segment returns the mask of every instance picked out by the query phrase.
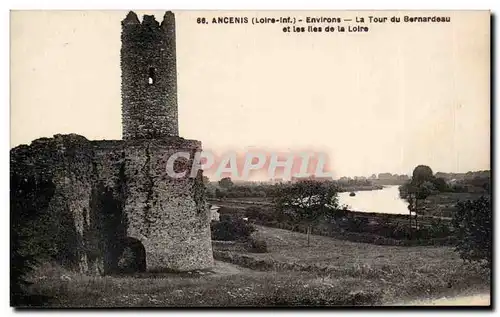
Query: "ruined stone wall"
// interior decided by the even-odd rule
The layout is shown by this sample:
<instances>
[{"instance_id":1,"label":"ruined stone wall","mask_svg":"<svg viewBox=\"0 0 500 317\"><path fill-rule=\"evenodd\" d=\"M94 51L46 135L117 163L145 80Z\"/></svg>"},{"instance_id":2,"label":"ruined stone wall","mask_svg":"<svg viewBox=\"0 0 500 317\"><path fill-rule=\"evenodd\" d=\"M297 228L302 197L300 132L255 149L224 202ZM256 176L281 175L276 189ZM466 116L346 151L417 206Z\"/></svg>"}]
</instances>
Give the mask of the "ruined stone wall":
<instances>
[{"instance_id":1,"label":"ruined stone wall","mask_svg":"<svg viewBox=\"0 0 500 317\"><path fill-rule=\"evenodd\" d=\"M201 174L194 178L187 177L179 179L169 177L166 170L167 161L171 154L180 151L194 153L201 150L201 142L172 137L163 139L149 140L111 141L92 141L95 152L95 162L100 181L99 182L112 189L115 197L123 197L123 210L126 220L126 236L140 241L145 246L147 270L190 270L211 267L213 262L210 240L209 212L204 198ZM186 165L191 166L193 161L188 161ZM122 186L115 185L122 182Z\"/></svg>"},{"instance_id":2,"label":"ruined stone wall","mask_svg":"<svg viewBox=\"0 0 500 317\"><path fill-rule=\"evenodd\" d=\"M90 232L85 232L90 226L90 218L92 187L94 182L92 161L93 157L89 142L83 137L76 135L57 135L52 138L35 139L30 146L23 145L11 150L11 213L32 213L30 218L34 223L17 225L30 227L33 237L29 242L32 246L30 251L41 256L52 256L79 266L80 270L84 272L102 272L102 262L99 258L99 250L93 250L86 240L95 241ZM36 202L39 197L44 197L48 202L48 206L41 206ZM50 184L54 188L50 193L45 189ZM29 211L25 210L28 206L33 204L33 210ZM12 204L16 200L21 204ZM20 188L30 188L25 190Z\"/></svg>"},{"instance_id":3,"label":"ruined stone wall","mask_svg":"<svg viewBox=\"0 0 500 317\"><path fill-rule=\"evenodd\" d=\"M210 231L209 211L204 198L204 190L201 173L195 178L186 177L179 179L169 177L166 170L167 160L171 153L182 151L193 153L202 149L200 142L174 137L158 140L106 141L89 141L82 137L74 135L65 135L52 138L35 140L30 146L21 146L11 150L11 184L15 180L44 178L55 185L50 194L48 206L35 211L44 217L38 217L37 223L47 225L48 236L56 235L60 232L74 232L73 248L68 247L67 254L74 251L77 264L82 272L101 274L111 272L117 268L124 241L128 238L138 239L145 248L147 270L175 270L180 271L207 268L213 265ZM11 188L11 200L26 202L46 193L34 186L34 192L23 193ZM67 238L62 236L58 243L66 243ZM192 162L185 162L191 167ZM60 219L71 219L64 222Z\"/></svg>"},{"instance_id":4,"label":"ruined stone wall","mask_svg":"<svg viewBox=\"0 0 500 317\"><path fill-rule=\"evenodd\" d=\"M177 84L175 26L175 19L172 12L167 12L161 25L155 20L154 16L145 15L141 24L135 13L130 12L122 22L122 36L121 59L122 81L121 87L122 95L122 112L123 140L159 138L178 135Z\"/></svg>"},{"instance_id":5,"label":"ruined stone wall","mask_svg":"<svg viewBox=\"0 0 500 317\"><path fill-rule=\"evenodd\" d=\"M190 152L193 159L195 151L201 151L201 143L197 141L185 140L178 137L172 137L167 139L147 140L140 142L128 141L125 149L126 157L127 198L125 204L125 212L129 221L128 228L128 235L141 241L145 246L147 257L147 267L151 270L160 270L164 268L175 270L189 270L205 268L213 265L210 235L210 227L209 212L204 197L204 188L201 173L195 178L189 178L189 170L184 178L172 178L166 173L167 161L171 154L180 151ZM192 160L186 162L185 167L192 166Z\"/></svg>"}]
</instances>

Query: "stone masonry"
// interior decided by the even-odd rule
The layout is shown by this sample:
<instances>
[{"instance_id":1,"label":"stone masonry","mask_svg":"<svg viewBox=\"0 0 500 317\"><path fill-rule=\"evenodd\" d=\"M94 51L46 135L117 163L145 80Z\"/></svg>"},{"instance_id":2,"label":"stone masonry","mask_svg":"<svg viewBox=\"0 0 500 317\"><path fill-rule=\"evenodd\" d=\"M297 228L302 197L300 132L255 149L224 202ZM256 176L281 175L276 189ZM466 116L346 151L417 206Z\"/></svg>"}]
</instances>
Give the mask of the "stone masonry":
<instances>
[{"instance_id":1,"label":"stone masonry","mask_svg":"<svg viewBox=\"0 0 500 317\"><path fill-rule=\"evenodd\" d=\"M178 135L177 86L175 28L175 18L173 12L167 12L162 23L158 23L153 16L145 15L141 24L135 13L130 12L122 22L122 39L121 58L122 80L122 110L123 136L124 140L133 139L144 139Z\"/></svg>"},{"instance_id":2,"label":"stone masonry","mask_svg":"<svg viewBox=\"0 0 500 317\"><path fill-rule=\"evenodd\" d=\"M82 272L106 274L119 270L121 258L126 247L133 249L138 260L138 270L159 271L165 270L184 271L213 267L213 259L210 234L210 217L205 198L201 170L195 178L188 172L184 178L171 178L166 171L167 161L171 154L180 151L194 153L201 150L201 142L178 137L175 50L175 21L173 13L167 12L162 23L156 22L153 16L144 16L142 24L134 13L130 12L122 22L122 45L121 56L122 78L122 104L123 140L92 141L74 134L37 139L29 145L21 145L11 150L11 200L21 204L11 204L11 213L25 205L35 205L40 219L54 221L54 227L71 226L60 232L75 231L74 245L75 261ZM192 160L179 165L181 169L192 167ZM48 191L36 184L51 184L52 190ZM49 202L44 206L36 203L40 197ZM70 224L60 223L58 219L71 219Z\"/></svg>"}]
</instances>

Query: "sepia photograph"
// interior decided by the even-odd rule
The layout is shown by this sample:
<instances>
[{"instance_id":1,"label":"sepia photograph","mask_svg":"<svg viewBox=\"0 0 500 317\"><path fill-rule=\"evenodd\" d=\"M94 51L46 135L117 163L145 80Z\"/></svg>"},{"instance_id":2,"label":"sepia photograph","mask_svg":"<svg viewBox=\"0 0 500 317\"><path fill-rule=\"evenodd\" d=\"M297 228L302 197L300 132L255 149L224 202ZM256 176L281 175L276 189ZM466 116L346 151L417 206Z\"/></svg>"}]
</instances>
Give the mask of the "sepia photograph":
<instances>
[{"instance_id":1,"label":"sepia photograph","mask_svg":"<svg viewBox=\"0 0 500 317\"><path fill-rule=\"evenodd\" d=\"M420 307L470 306L491 310L493 224L492 220L491 123L491 59L492 13L486 10L426 11L284 11L127 10L10 10L10 306L17 308L159 308Z\"/></svg>"}]
</instances>

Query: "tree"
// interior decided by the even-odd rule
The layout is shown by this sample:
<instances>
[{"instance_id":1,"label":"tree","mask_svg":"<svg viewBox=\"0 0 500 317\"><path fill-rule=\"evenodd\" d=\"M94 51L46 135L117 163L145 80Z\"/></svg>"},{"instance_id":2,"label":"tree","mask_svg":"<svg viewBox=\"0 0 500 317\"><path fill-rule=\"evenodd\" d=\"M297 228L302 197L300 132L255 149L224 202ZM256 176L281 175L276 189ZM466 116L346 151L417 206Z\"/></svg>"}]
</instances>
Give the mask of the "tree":
<instances>
[{"instance_id":1,"label":"tree","mask_svg":"<svg viewBox=\"0 0 500 317\"><path fill-rule=\"evenodd\" d=\"M435 177L432 181L432 182L437 190L440 192L445 192L448 190L448 186L445 180L446 179L444 179L440 177Z\"/></svg>"},{"instance_id":2,"label":"tree","mask_svg":"<svg viewBox=\"0 0 500 317\"><path fill-rule=\"evenodd\" d=\"M400 187L400 196L404 198L408 201L409 219L409 231L410 237L411 239L412 231L412 213L415 213L415 217L416 219L417 205L417 201L416 196L417 188L410 181L405 184L401 186Z\"/></svg>"},{"instance_id":3,"label":"tree","mask_svg":"<svg viewBox=\"0 0 500 317\"><path fill-rule=\"evenodd\" d=\"M419 165L413 170L412 183L417 186L427 181L432 181L434 177L432 169L428 166L424 165Z\"/></svg>"},{"instance_id":4,"label":"tree","mask_svg":"<svg viewBox=\"0 0 500 317\"><path fill-rule=\"evenodd\" d=\"M458 241L455 249L463 260L470 261L485 262L489 265L491 264L492 252L492 211L490 198L483 196L474 201L469 200L457 203L457 210L453 216L452 222L454 229L455 235Z\"/></svg>"},{"instance_id":5,"label":"tree","mask_svg":"<svg viewBox=\"0 0 500 317\"><path fill-rule=\"evenodd\" d=\"M226 189L232 188L234 184L231 179L230 177L225 177L218 181L220 187Z\"/></svg>"},{"instance_id":6,"label":"tree","mask_svg":"<svg viewBox=\"0 0 500 317\"><path fill-rule=\"evenodd\" d=\"M304 180L299 182L291 184L282 184L278 186L274 202L277 210L283 214L287 215L292 221L297 222L306 221L308 226L307 229L307 245L310 246L310 236L312 225L321 219L329 219L335 215L335 211L339 208L338 195L338 187L332 182L319 182L312 180Z\"/></svg>"},{"instance_id":7,"label":"tree","mask_svg":"<svg viewBox=\"0 0 500 317\"><path fill-rule=\"evenodd\" d=\"M414 185L412 188L414 195L413 194L414 200L414 211L413 209L414 214L416 230L418 231L419 229L418 224L419 204L419 200L425 200L425 199L436 191L434 184L430 181L426 181L418 185Z\"/></svg>"},{"instance_id":8,"label":"tree","mask_svg":"<svg viewBox=\"0 0 500 317\"><path fill-rule=\"evenodd\" d=\"M390 173L379 173L378 175L378 179L380 180L384 179L388 180L386 179L392 179L392 174Z\"/></svg>"},{"instance_id":9,"label":"tree","mask_svg":"<svg viewBox=\"0 0 500 317\"><path fill-rule=\"evenodd\" d=\"M427 197L436 192L436 188L432 182L430 181L426 181L417 186L416 189L416 198L420 200L425 200Z\"/></svg>"},{"instance_id":10,"label":"tree","mask_svg":"<svg viewBox=\"0 0 500 317\"><path fill-rule=\"evenodd\" d=\"M403 175L399 175L398 178L400 180L406 181L410 179L409 178L408 175L402 174Z\"/></svg>"},{"instance_id":11,"label":"tree","mask_svg":"<svg viewBox=\"0 0 500 317\"><path fill-rule=\"evenodd\" d=\"M413 170L412 179L399 187L400 192L400 196L408 201L410 236L412 231L412 214L414 214L416 230L418 230L419 201L424 200L436 191L436 186L434 185L435 179L431 167L424 165L419 165Z\"/></svg>"},{"instance_id":12,"label":"tree","mask_svg":"<svg viewBox=\"0 0 500 317\"><path fill-rule=\"evenodd\" d=\"M214 197L220 198L216 196L216 192L218 189L217 187L209 183L205 185L205 192L208 198L216 198Z\"/></svg>"},{"instance_id":13,"label":"tree","mask_svg":"<svg viewBox=\"0 0 500 317\"><path fill-rule=\"evenodd\" d=\"M209 178L207 176L203 176L202 180L203 178L203 183L206 185L208 185L210 182Z\"/></svg>"}]
</instances>

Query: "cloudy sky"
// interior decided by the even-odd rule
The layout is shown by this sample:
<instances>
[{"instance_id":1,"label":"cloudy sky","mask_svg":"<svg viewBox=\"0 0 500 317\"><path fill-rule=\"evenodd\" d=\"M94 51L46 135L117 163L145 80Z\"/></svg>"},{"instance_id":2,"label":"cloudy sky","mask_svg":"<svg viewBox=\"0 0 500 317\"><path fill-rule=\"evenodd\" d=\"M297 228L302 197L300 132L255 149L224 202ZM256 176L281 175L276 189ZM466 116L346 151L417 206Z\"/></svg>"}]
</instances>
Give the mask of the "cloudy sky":
<instances>
[{"instance_id":1,"label":"cloudy sky","mask_svg":"<svg viewBox=\"0 0 500 317\"><path fill-rule=\"evenodd\" d=\"M246 148L264 148L273 151L299 151L304 149L327 153L335 176L366 176L379 172L408 173L418 164L428 164L434 171L461 172L490 168L489 56L489 12L439 12L439 16L451 16L452 23L364 24L370 28L369 33L324 33L286 34L279 25L263 24L201 25L196 23L197 17L232 16L255 17L289 15L296 17L325 16L352 18L359 16L427 16L431 13L361 12L196 12L176 12L179 119L180 136L201 140L205 148L217 153L229 151L244 152ZM16 11L11 16L11 147L59 133L78 133L90 139L121 139L120 57L120 22L127 13L123 11ZM140 14L154 14L160 22L164 12L136 11Z\"/></svg>"}]
</instances>

